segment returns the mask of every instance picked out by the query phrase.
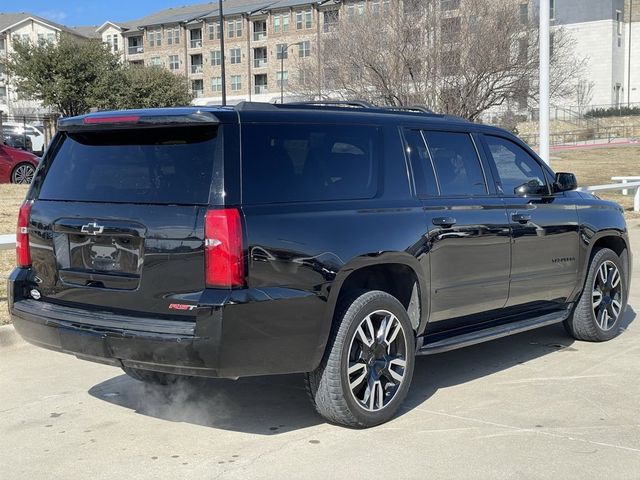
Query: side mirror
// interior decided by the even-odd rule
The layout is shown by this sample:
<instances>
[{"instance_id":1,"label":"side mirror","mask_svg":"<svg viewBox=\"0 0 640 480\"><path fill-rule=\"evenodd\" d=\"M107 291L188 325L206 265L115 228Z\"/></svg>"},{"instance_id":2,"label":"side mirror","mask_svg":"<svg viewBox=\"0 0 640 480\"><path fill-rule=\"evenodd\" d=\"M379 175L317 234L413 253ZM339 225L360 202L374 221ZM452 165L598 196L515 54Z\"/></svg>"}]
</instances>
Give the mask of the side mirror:
<instances>
[{"instance_id":1,"label":"side mirror","mask_svg":"<svg viewBox=\"0 0 640 480\"><path fill-rule=\"evenodd\" d=\"M554 188L554 193L557 193L574 190L578 188L578 184L575 174L571 173L560 172L556 174L553 190Z\"/></svg>"},{"instance_id":2,"label":"side mirror","mask_svg":"<svg viewBox=\"0 0 640 480\"><path fill-rule=\"evenodd\" d=\"M519 196L538 195L542 193L546 193L546 188L538 180L532 179L525 183L520 185L514 189L514 193Z\"/></svg>"}]
</instances>

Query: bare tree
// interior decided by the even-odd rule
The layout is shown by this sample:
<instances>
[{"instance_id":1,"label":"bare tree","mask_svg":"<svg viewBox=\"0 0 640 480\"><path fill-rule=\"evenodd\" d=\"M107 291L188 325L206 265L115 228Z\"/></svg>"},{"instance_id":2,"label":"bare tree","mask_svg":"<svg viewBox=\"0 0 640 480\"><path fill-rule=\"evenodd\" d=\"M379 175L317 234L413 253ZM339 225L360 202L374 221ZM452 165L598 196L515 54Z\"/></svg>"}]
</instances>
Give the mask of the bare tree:
<instances>
[{"instance_id":1,"label":"bare tree","mask_svg":"<svg viewBox=\"0 0 640 480\"><path fill-rule=\"evenodd\" d=\"M462 0L458 2L435 0L405 0L396 4L382 15L369 5L362 15L343 15L332 33L324 34L320 45L321 69L313 62L300 59L297 66L301 73L299 82L293 82L292 91L315 98L320 90L325 97L347 99L359 98L379 104L396 106L427 105L439 111L454 114L473 120L489 109L514 99L525 103L529 100L536 101L538 86L538 31L536 17L520 10L521 0ZM572 37L563 28L557 28L552 38L551 89L553 98L563 98L574 93L576 82L583 68L584 61L574 57Z\"/></svg>"},{"instance_id":2,"label":"bare tree","mask_svg":"<svg viewBox=\"0 0 640 480\"><path fill-rule=\"evenodd\" d=\"M580 115L584 114L584 109L590 104L593 98L593 92L595 84L593 81L581 80L577 82L575 89L575 96L577 103Z\"/></svg>"}]
</instances>

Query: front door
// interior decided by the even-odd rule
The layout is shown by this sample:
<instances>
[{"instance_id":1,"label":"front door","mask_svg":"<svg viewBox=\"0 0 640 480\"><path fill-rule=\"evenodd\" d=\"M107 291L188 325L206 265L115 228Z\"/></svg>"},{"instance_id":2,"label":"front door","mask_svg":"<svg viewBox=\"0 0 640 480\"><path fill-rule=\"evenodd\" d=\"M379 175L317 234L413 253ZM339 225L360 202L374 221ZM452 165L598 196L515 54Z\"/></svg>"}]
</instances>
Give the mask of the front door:
<instances>
[{"instance_id":1,"label":"front door","mask_svg":"<svg viewBox=\"0 0 640 480\"><path fill-rule=\"evenodd\" d=\"M507 306L514 306L528 304L539 306L539 302L563 303L577 286L579 237L578 218L575 202L565 193L554 194L544 167L536 157L521 146L506 137L483 135L487 154L493 162L492 169L497 180L497 188L502 192L512 231L512 259L510 291Z\"/></svg>"},{"instance_id":2,"label":"front door","mask_svg":"<svg viewBox=\"0 0 640 480\"><path fill-rule=\"evenodd\" d=\"M428 229L431 285L430 320L433 331L460 324L473 322L475 314L502 308L507 301L510 269L509 224L502 199L489 186L490 172L486 171L480 159L472 137L466 132L423 131L407 129L405 133L418 195L422 200Z\"/></svg>"}]
</instances>

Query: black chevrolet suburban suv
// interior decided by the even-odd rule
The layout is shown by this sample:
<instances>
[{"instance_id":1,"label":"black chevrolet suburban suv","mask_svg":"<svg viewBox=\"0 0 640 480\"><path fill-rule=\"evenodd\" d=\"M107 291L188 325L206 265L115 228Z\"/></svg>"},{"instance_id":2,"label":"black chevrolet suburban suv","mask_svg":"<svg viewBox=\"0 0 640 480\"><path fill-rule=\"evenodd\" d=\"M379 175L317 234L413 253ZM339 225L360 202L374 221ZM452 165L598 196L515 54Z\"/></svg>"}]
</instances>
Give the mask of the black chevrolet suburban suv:
<instances>
[{"instance_id":1,"label":"black chevrolet suburban suv","mask_svg":"<svg viewBox=\"0 0 640 480\"><path fill-rule=\"evenodd\" d=\"M181 376L234 377L302 372L315 409L329 421L358 428L372 426L389 420L407 395L417 356L437 353L560 322L577 340L608 341L619 332L629 290L631 254L622 208L577 190L573 174L553 172L525 143L504 130L416 109L394 110L360 104L244 104L234 107L185 108L96 113L62 120L20 211L17 235L17 264L9 280L9 308L17 331L32 344L119 367L137 380L166 384Z\"/></svg>"}]
</instances>

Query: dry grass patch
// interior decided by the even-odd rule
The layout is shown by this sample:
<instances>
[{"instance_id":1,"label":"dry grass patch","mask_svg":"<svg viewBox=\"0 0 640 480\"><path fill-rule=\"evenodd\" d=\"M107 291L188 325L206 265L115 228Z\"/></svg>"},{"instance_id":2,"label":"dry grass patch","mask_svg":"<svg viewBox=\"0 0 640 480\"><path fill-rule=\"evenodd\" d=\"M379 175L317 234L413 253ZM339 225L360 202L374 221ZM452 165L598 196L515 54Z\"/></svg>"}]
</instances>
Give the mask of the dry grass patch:
<instances>
[{"instance_id":1,"label":"dry grass patch","mask_svg":"<svg viewBox=\"0 0 640 480\"><path fill-rule=\"evenodd\" d=\"M0 184L0 234L6 234L15 233L16 227L18 210L25 198L28 189L28 185Z\"/></svg>"},{"instance_id":2,"label":"dry grass patch","mask_svg":"<svg viewBox=\"0 0 640 480\"><path fill-rule=\"evenodd\" d=\"M611 180L611 176L640 176L640 146L627 146L623 147L593 148L576 150L552 151L551 167L556 171L572 172L576 175L580 186L598 185L616 183ZM624 207L628 218L640 218L640 214L633 212L633 195L623 196L620 191L606 191L597 193L599 197L619 203Z\"/></svg>"},{"instance_id":3,"label":"dry grass patch","mask_svg":"<svg viewBox=\"0 0 640 480\"><path fill-rule=\"evenodd\" d=\"M10 320L8 312L7 297L7 278L15 264L15 251L12 249L8 250L0 250L0 325L10 323Z\"/></svg>"}]
</instances>

